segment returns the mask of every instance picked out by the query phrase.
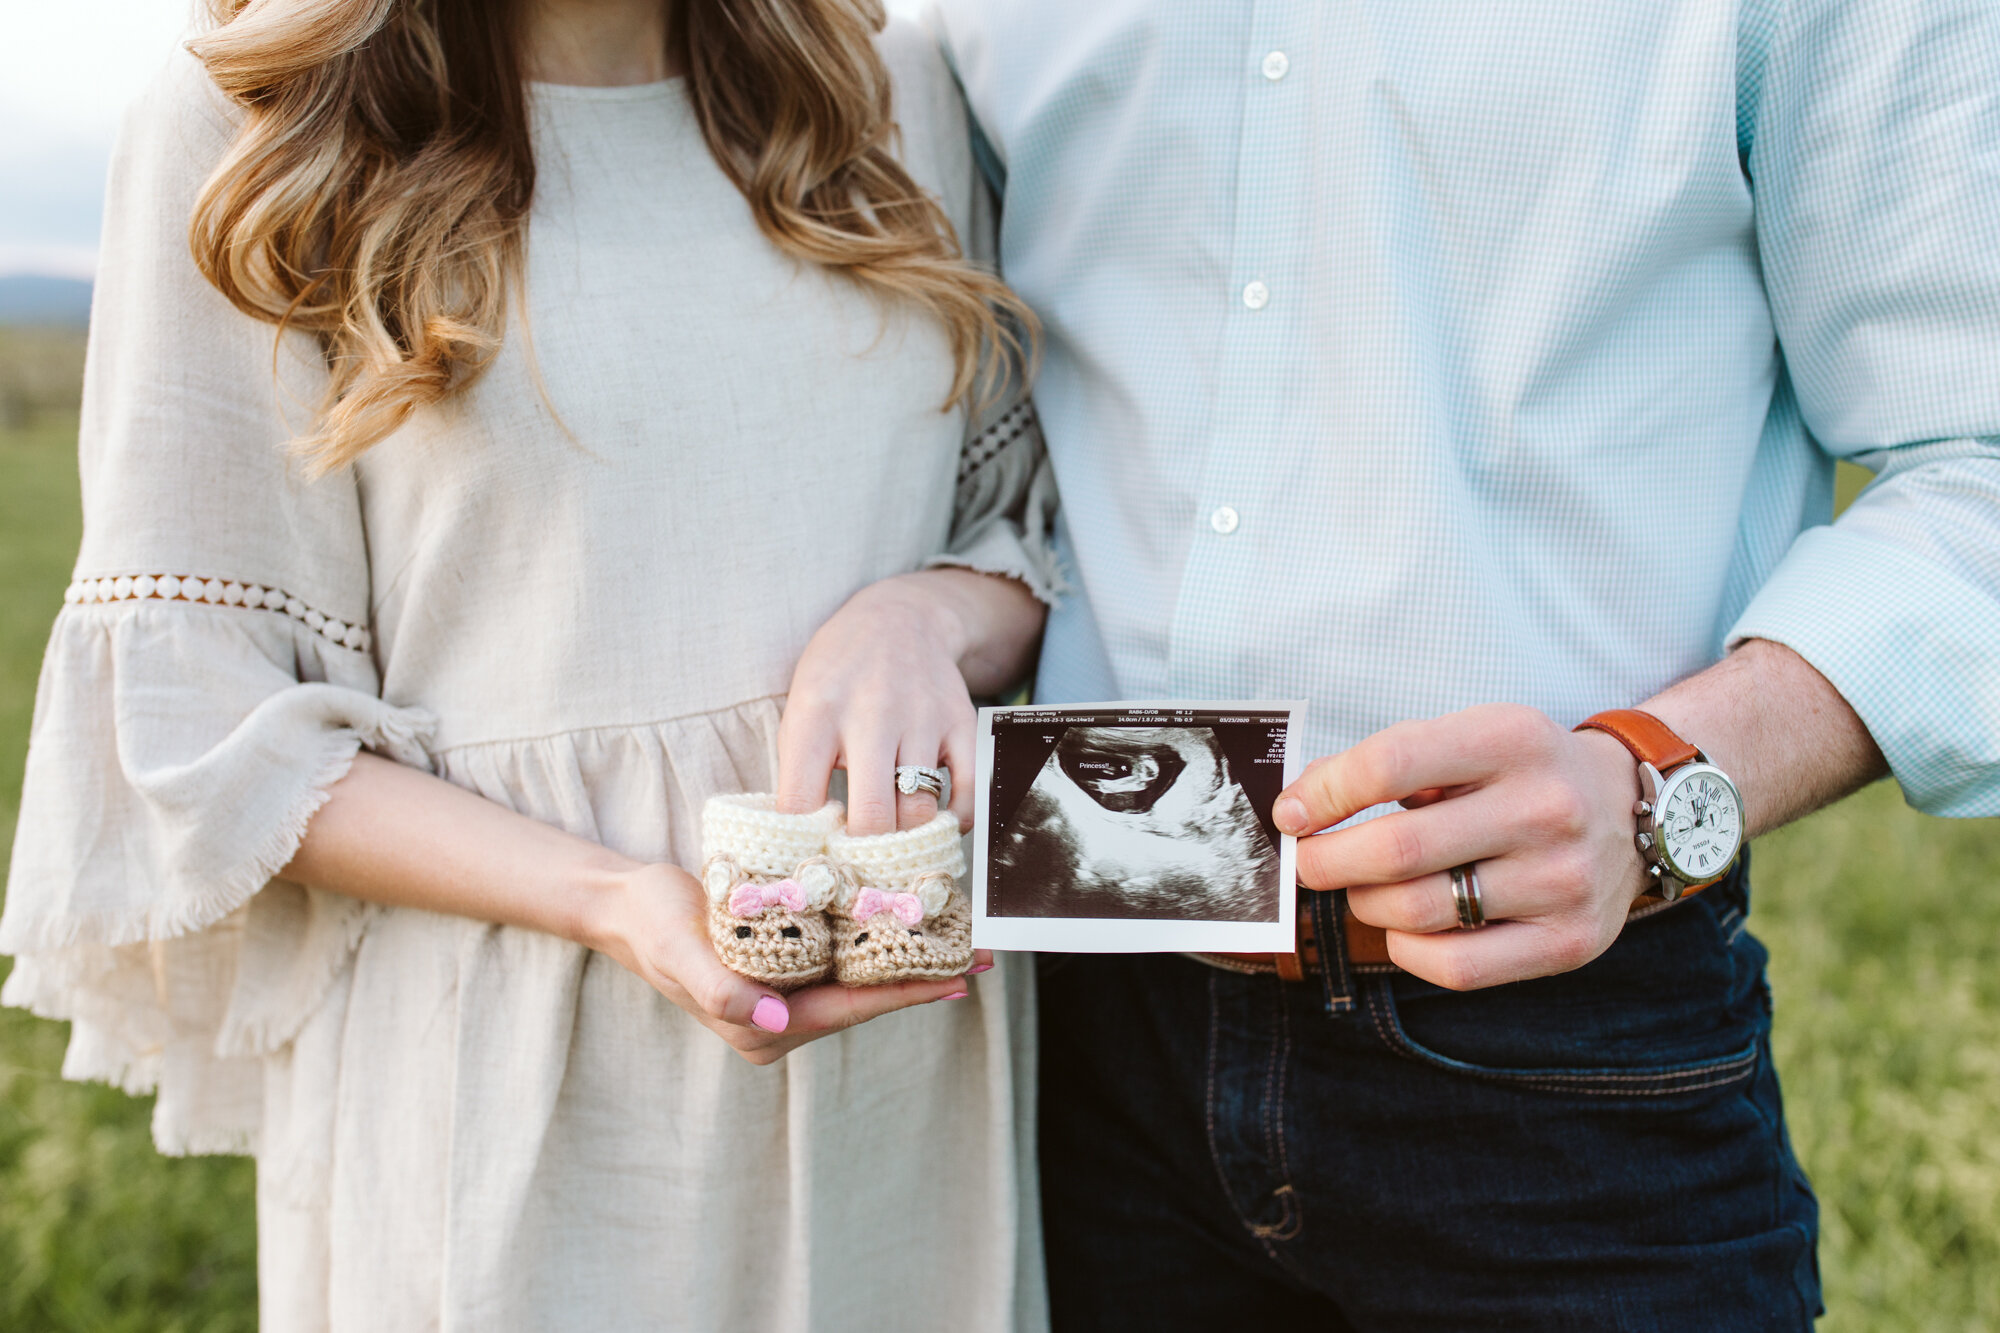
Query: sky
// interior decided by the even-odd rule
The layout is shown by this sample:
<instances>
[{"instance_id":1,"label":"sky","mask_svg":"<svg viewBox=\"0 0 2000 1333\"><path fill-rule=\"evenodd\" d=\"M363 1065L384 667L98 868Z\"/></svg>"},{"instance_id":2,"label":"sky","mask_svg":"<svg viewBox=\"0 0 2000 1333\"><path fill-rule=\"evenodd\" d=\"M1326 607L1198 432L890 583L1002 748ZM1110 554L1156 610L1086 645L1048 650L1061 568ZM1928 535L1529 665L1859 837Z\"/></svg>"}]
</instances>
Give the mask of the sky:
<instances>
[{"instance_id":1,"label":"sky","mask_svg":"<svg viewBox=\"0 0 2000 1333\"><path fill-rule=\"evenodd\" d=\"M0 276L26 272L89 278L94 270L105 169L123 111L161 67L192 28L193 0L6 0L4 39L0 39ZM892 12L913 12L922 0L889 0Z\"/></svg>"},{"instance_id":2,"label":"sky","mask_svg":"<svg viewBox=\"0 0 2000 1333\"><path fill-rule=\"evenodd\" d=\"M0 274L31 272L88 277L94 265L104 173L121 113L166 61L191 24L191 0L54 0L53 4L24 2L4 4L6 36L0 43Z\"/></svg>"}]
</instances>

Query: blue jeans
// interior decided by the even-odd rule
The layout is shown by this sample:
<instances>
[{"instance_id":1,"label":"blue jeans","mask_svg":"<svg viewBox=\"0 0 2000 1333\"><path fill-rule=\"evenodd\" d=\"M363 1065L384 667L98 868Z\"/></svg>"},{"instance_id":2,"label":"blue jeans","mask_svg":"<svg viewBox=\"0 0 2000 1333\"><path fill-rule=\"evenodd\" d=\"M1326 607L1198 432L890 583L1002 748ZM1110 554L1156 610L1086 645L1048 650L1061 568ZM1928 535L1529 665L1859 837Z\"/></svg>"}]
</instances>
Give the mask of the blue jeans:
<instances>
[{"instance_id":1,"label":"blue jeans","mask_svg":"<svg viewBox=\"0 0 2000 1333\"><path fill-rule=\"evenodd\" d=\"M1745 930L1746 874L1628 926L1607 954L1572 974L1459 995L1401 973L1356 971L1336 954L1323 976L1298 983L1224 972L1172 955L1045 958L1041 986L1041 1160L1050 1289L1056 1331L1244 1329L1291 1317L1331 1330L1809 1330L1819 1309L1815 1200L1788 1143L1770 1051L1765 949ZM1315 902L1325 940L1341 909L1337 897Z\"/></svg>"}]
</instances>

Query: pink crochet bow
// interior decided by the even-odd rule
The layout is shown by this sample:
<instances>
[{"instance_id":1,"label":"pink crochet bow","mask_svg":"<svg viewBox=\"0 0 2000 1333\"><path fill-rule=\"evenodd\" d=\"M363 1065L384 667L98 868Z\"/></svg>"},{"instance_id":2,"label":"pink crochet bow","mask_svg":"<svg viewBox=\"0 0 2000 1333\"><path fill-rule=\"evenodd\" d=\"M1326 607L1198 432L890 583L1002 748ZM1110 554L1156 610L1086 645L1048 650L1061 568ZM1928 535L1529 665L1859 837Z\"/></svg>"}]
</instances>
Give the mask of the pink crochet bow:
<instances>
[{"instance_id":1,"label":"pink crochet bow","mask_svg":"<svg viewBox=\"0 0 2000 1333\"><path fill-rule=\"evenodd\" d=\"M891 912L907 926L914 926L923 919L922 902L915 893L883 892L873 888L863 888L855 897L852 914L855 921L865 921L884 911Z\"/></svg>"},{"instance_id":2,"label":"pink crochet bow","mask_svg":"<svg viewBox=\"0 0 2000 1333\"><path fill-rule=\"evenodd\" d=\"M792 913L806 910L807 902L803 888L792 879L787 878L767 885L759 885L748 882L737 885L731 892L727 901L728 912L739 918L752 918L774 906L781 906Z\"/></svg>"}]
</instances>

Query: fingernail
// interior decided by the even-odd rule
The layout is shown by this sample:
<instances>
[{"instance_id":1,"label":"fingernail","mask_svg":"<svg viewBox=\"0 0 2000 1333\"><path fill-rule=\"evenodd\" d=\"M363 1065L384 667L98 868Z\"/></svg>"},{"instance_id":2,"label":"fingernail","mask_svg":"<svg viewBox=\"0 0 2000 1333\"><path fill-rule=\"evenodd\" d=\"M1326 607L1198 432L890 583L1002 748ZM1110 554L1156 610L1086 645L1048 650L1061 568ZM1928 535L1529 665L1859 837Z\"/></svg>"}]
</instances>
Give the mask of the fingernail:
<instances>
[{"instance_id":1,"label":"fingernail","mask_svg":"<svg viewBox=\"0 0 2000 1333\"><path fill-rule=\"evenodd\" d=\"M994 964L990 963L980 963L968 969L967 975L977 975L992 970Z\"/></svg>"},{"instance_id":2,"label":"fingernail","mask_svg":"<svg viewBox=\"0 0 2000 1333\"><path fill-rule=\"evenodd\" d=\"M1303 803L1295 797L1285 796L1276 802L1273 813L1275 822L1282 832L1298 835L1305 832L1307 816Z\"/></svg>"},{"instance_id":3,"label":"fingernail","mask_svg":"<svg viewBox=\"0 0 2000 1333\"><path fill-rule=\"evenodd\" d=\"M783 1001L773 996L766 996L760 999L753 1010L752 1022L756 1027L772 1033L782 1033L789 1023L789 1009Z\"/></svg>"},{"instance_id":4,"label":"fingernail","mask_svg":"<svg viewBox=\"0 0 2000 1333\"><path fill-rule=\"evenodd\" d=\"M969 995L966 990L959 990L939 998L943 1001L955 1000L965 998Z\"/></svg>"}]
</instances>

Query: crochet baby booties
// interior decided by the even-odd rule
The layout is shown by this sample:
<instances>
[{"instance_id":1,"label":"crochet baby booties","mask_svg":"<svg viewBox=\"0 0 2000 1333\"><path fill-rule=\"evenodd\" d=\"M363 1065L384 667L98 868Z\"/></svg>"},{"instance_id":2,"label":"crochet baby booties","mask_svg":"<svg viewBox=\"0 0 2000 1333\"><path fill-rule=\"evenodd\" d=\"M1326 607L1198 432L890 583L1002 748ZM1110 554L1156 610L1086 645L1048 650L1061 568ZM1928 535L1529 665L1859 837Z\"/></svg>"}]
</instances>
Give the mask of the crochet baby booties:
<instances>
[{"instance_id":1,"label":"crochet baby booties","mask_svg":"<svg viewBox=\"0 0 2000 1333\"><path fill-rule=\"evenodd\" d=\"M834 964L837 981L848 986L865 986L904 980L957 977L973 964L970 904L955 882L965 868L956 816L943 812L919 828L880 835L853 837L838 829L828 839L828 854L841 874L830 909L834 939Z\"/></svg>"},{"instance_id":2,"label":"crochet baby booties","mask_svg":"<svg viewBox=\"0 0 2000 1333\"><path fill-rule=\"evenodd\" d=\"M832 965L832 943L825 912L840 876L824 854L827 838L840 824L843 806L834 801L807 815L778 814L772 794L715 795L705 803L702 815L704 863L701 877L708 903L708 933L719 959L733 971L782 992L823 980Z\"/></svg>"}]
</instances>

